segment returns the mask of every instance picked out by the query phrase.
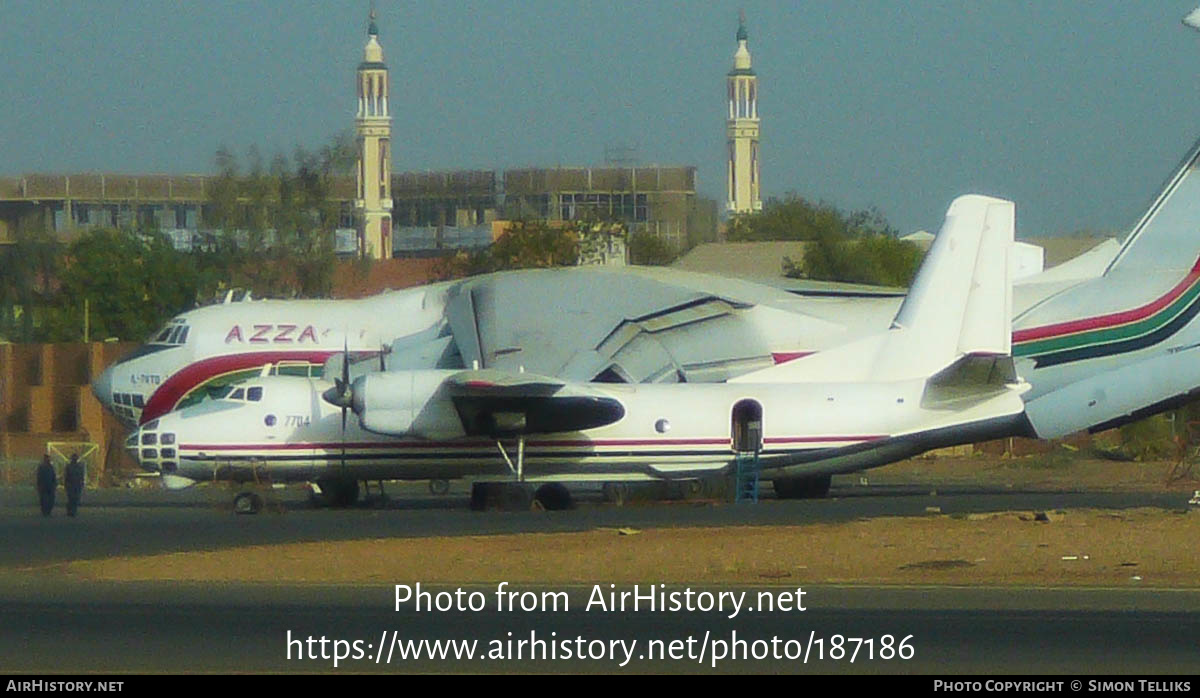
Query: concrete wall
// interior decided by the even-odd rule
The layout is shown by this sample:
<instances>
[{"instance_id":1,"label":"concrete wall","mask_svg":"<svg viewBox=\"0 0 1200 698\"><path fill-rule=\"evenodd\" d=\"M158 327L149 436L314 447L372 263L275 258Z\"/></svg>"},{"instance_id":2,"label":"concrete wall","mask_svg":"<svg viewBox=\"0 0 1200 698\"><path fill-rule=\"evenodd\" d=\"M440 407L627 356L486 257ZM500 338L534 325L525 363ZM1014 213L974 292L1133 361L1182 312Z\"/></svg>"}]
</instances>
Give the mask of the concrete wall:
<instances>
[{"instance_id":1,"label":"concrete wall","mask_svg":"<svg viewBox=\"0 0 1200 698\"><path fill-rule=\"evenodd\" d=\"M100 404L90 390L89 383L108 366L136 347L136 343L77 343L73 344L0 344L0 463L3 467L3 479L11 483L28 482L33 468L45 452L47 443L57 441L91 442L97 445L96 466L88 475L103 480L103 476L136 471L137 467L122 448L126 430Z\"/></svg>"}]
</instances>

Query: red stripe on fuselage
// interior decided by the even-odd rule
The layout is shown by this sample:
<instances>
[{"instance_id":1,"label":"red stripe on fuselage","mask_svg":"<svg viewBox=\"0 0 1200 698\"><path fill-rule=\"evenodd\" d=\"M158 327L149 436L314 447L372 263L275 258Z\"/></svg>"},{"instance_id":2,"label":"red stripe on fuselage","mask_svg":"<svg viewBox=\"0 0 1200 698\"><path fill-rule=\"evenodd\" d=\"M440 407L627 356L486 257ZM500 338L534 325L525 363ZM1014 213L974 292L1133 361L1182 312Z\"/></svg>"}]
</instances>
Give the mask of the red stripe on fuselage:
<instances>
[{"instance_id":1,"label":"red stripe on fuselage","mask_svg":"<svg viewBox=\"0 0 1200 698\"><path fill-rule=\"evenodd\" d=\"M1013 333L1012 341L1016 343L1041 339L1135 322L1151 316L1169 305L1177 299L1200 278L1200 257L1191 270L1180 282L1164 295L1140 307L1125 311L1071 321L1020 330Z\"/></svg>"},{"instance_id":2,"label":"red stripe on fuselage","mask_svg":"<svg viewBox=\"0 0 1200 698\"><path fill-rule=\"evenodd\" d=\"M171 411L188 393L214 377L231 372L249 369L281 361L307 361L311 363L322 363L336 352L332 351L273 351L233 354L209 358L189 365L168 378L150 397L143 410L139 424L143 424Z\"/></svg>"}]
</instances>

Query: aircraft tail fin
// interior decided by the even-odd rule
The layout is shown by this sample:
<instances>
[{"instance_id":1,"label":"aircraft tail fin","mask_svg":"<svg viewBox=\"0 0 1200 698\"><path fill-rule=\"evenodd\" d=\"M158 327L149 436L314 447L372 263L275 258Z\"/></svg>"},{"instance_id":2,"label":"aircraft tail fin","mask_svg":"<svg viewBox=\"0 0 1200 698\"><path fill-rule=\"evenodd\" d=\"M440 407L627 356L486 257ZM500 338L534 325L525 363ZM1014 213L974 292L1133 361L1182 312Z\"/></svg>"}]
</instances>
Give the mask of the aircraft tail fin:
<instances>
[{"instance_id":1,"label":"aircraft tail fin","mask_svg":"<svg viewBox=\"0 0 1200 698\"><path fill-rule=\"evenodd\" d=\"M1196 231L1196 223L1200 217L1200 141L1196 142L1182 162L1172 173L1125 240L1120 250L1105 272L1130 269L1141 272L1173 271L1187 273L1200 256L1200 236Z\"/></svg>"},{"instance_id":2,"label":"aircraft tail fin","mask_svg":"<svg viewBox=\"0 0 1200 698\"><path fill-rule=\"evenodd\" d=\"M1015 209L1013 202L979 195L964 195L955 200L947 210L946 218L889 330L842 346L737 378L736 382L777 382L888 381L932 377L964 356L1006 356L1010 354L1012 303L1009 257L1014 241Z\"/></svg>"}]
</instances>

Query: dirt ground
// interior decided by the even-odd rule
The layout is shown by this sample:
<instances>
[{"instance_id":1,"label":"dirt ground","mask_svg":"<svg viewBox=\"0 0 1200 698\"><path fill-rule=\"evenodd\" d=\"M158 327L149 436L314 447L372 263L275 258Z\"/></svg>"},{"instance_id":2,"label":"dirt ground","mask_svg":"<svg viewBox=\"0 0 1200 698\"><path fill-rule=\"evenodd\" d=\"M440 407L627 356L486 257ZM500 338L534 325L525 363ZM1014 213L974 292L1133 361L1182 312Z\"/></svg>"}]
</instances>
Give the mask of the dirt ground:
<instances>
[{"instance_id":1,"label":"dirt ground","mask_svg":"<svg viewBox=\"0 0 1200 698\"><path fill-rule=\"evenodd\" d=\"M1171 463L1136 464L1050 457L1022 459L968 458L917 459L842 480L843 486L894 484L942 487L970 485L1054 491L1087 490L1180 491L1180 509L1092 510L1001 512L961 516L888 517L842 523L787 526L655 529L644 530L604 529L570 533L446 537L303 543L69 563L60 569L75 578L112 581L161 580L269 583L482 583L503 581L554 584L621 582L753 584L831 583L1147 587L1200 588L1200 556L1194 555L1200 535L1200 508L1183 504L1200 483L1191 478L1169 481Z\"/></svg>"},{"instance_id":2,"label":"dirt ground","mask_svg":"<svg viewBox=\"0 0 1200 698\"><path fill-rule=\"evenodd\" d=\"M1007 512L954 518L942 515L914 518L885 518L806 526L628 530L601 529L577 533L501 535L304 543L69 563L64 571L84 579L112 581L156 580L274 583L478 583L502 581L555 584L608 582L715 583L735 584L806 583L1200 587L1200 559L1193 554L1200 531L1200 513L1140 509L1118 512L1084 510L1046 513L1043 522L1032 512Z\"/></svg>"},{"instance_id":3,"label":"dirt ground","mask_svg":"<svg viewBox=\"0 0 1200 698\"><path fill-rule=\"evenodd\" d=\"M847 477L846 482L855 483L864 477L869 484L923 484L935 488L939 486L983 486L1028 489L1046 491L1167 491L1190 492L1200 488L1200 466L1181 467L1171 462L1125 462L1081 457L1065 449L1055 453L1019 458L987 456L935 458L916 458Z\"/></svg>"}]
</instances>

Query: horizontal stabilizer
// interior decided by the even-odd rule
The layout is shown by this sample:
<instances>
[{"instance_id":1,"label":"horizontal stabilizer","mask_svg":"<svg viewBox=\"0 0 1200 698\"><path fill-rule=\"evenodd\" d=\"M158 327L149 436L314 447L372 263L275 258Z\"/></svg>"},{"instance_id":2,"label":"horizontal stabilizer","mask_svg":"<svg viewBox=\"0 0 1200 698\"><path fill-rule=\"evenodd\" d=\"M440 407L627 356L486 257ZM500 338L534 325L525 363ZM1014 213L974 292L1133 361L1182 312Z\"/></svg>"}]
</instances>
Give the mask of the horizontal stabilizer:
<instances>
[{"instance_id":1,"label":"horizontal stabilizer","mask_svg":"<svg viewBox=\"0 0 1200 698\"><path fill-rule=\"evenodd\" d=\"M1005 391L1019 381L1012 356L978 355L965 355L933 376L927 382L921 405L928 408L948 407L952 404L982 399L1001 391Z\"/></svg>"}]
</instances>

